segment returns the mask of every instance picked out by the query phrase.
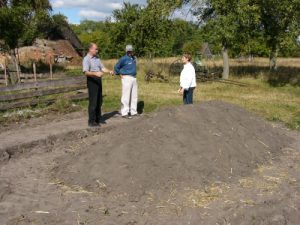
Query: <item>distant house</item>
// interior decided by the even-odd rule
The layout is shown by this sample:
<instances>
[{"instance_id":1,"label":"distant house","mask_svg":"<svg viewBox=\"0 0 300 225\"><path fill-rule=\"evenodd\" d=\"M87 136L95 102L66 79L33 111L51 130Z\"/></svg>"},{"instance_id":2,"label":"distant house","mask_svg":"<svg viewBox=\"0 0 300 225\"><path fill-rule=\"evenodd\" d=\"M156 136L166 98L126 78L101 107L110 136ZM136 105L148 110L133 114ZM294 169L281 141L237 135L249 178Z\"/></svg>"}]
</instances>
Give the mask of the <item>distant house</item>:
<instances>
[{"instance_id":1,"label":"distant house","mask_svg":"<svg viewBox=\"0 0 300 225\"><path fill-rule=\"evenodd\" d=\"M57 40L64 40L68 41L79 55L82 56L84 55L84 49L82 44L80 40L73 30L71 28L69 25L70 24L65 23L64 26L60 27L60 33L58 34L50 34L48 38L49 39L54 41Z\"/></svg>"},{"instance_id":2,"label":"distant house","mask_svg":"<svg viewBox=\"0 0 300 225\"><path fill-rule=\"evenodd\" d=\"M55 62L58 63L69 63L75 65L81 62L81 59L84 54L84 51L83 46L81 42L77 36L71 28L66 22L64 26L60 27L60 33L50 34L49 35L47 40L43 39L36 39L33 45L40 48L46 47L51 48L54 52L55 58Z\"/></svg>"},{"instance_id":3,"label":"distant house","mask_svg":"<svg viewBox=\"0 0 300 225\"><path fill-rule=\"evenodd\" d=\"M21 64L29 62L33 59L28 55L39 52L39 54L42 58L42 62L44 57L44 56L49 54L54 55L55 59L55 63L62 63L66 64L67 63L72 65L76 65L81 62L84 51L83 46L81 42L77 36L71 28L67 22L66 22L59 26L59 32L54 32L47 34L46 39L37 39L33 42L32 46L24 46L24 44L19 41L19 47L17 53L23 60L20 60ZM1 48L5 45L4 41L0 40L0 52L6 52ZM6 1L0 0L0 6Z\"/></svg>"},{"instance_id":4,"label":"distant house","mask_svg":"<svg viewBox=\"0 0 300 225\"><path fill-rule=\"evenodd\" d=\"M82 55L82 51L78 51L70 42L71 41L67 40L62 39L56 40L36 39L34 42L32 47L38 48L40 50L39 51L47 53L51 52L51 55L53 51L53 54L55 63L62 64L69 64L76 65L81 62L82 58L81 53ZM28 47L24 47L19 49L20 53L28 49Z\"/></svg>"},{"instance_id":5,"label":"distant house","mask_svg":"<svg viewBox=\"0 0 300 225\"><path fill-rule=\"evenodd\" d=\"M202 46L200 53L202 56L203 57L208 58L212 58L213 56L213 55L208 43L204 43Z\"/></svg>"}]
</instances>

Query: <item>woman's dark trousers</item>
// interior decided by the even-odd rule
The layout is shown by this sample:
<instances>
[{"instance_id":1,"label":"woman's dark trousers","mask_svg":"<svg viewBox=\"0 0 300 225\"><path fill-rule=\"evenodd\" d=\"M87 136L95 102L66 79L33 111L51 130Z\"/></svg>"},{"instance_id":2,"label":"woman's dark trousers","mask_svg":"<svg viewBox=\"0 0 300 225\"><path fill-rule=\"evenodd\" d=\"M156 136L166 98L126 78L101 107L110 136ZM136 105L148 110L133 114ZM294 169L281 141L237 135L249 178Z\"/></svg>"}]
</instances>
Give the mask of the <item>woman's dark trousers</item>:
<instances>
[{"instance_id":1,"label":"woman's dark trousers","mask_svg":"<svg viewBox=\"0 0 300 225\"><path fill-rule=\"evenodd\" d=\"M189 90L184 90L183 99L184 104L193 104L193 93L195 88L193 87L191 88L187 89Z\"/></svg>"}]
</instances>

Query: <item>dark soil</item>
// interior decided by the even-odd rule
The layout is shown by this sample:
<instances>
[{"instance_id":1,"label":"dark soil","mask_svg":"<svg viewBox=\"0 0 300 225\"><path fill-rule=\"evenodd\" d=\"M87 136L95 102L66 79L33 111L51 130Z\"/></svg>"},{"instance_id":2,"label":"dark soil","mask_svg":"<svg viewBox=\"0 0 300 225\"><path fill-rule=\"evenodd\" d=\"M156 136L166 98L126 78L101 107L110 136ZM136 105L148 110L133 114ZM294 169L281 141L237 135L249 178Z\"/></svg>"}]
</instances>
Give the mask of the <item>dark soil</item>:
<instances>
[{"instance_id":1,"label":"dark soil","mask_svg":"<svg viewBox=\"0 0 300 225\"><path fill-rule=\"evenodd\" d=\"M48 145L36 146L25 154L0 165L0 224L8 225L17 224L59 224L126 225L143 224L152 225L202 225L272 225L287 224L296 225L300 220L300 144L299 133L286 130L278 125L270 124L237 106L217 101L191 106L184 106L166 109L150 115L116 124L105 132L89 133L85 136L59 139Z\"/></svg>"},{"instance_id":2,"label":"dark soil","mask_svg":"<svg viewBox=\"0 0 300 225\"><path fill-rule=\"evenodd\" d=\"M103 137L101 141L78 156L59 161L60 166L55 170L55 176L69 185L79 185L90 191L95 191L99 190L98 180L106 185L107 191L117 193L124 193L136 196L137 201L147 193L155 191L163 196L170 191L172 184L176 184L177 188L202 188L214 182L228 182L234 179L247 176L260 164L265 163L270 157L281 153L281 149L289 144L292 140L283 133L267 124L262 120L238 107L220 102L211 102L200 105L173 108L162 111L142 120L137 120L120 128L112 133Z\"/></svg>"}]
</instances>

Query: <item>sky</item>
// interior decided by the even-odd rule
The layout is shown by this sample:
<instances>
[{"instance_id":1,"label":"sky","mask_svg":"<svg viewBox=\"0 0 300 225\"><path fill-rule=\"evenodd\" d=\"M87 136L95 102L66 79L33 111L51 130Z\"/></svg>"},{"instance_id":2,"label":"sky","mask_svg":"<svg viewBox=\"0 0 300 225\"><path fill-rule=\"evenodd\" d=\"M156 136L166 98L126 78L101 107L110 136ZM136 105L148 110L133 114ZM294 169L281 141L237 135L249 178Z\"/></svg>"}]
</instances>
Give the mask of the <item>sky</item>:
<instances>
[{"instance_id":1,"label":"sky","mask_svg":"<svg viewBox=\"0 0 300 225\"><path fill-rule=\"evenodd\" d=\"M86 19L98 21L104 20L111 15L112 11L116 9L120 9L122 6L124 0L110 0L112 1L106 0L50 0L55 13L59 13L63 14L68 17L69 22L77 24L82 20ZM131 0L126 2L132 3L145 4L147 0Z\"/></svg>"},{"instance_id":2,"label":"sky","mask_svg":"<svg viewBox=\"0 0 300 225\"><path fill-rule=\"evenodd\" d=\"M75 24L79 24L81 20L89 19L87 20L103 21L108 17L112 15L112 11L116 9L120 9L122 7L124 0L110 0L112 1L106 0L50 0L55 14L60 13L68 17L69 22ZM183 10L175 12L174 17L178 17L189 20L194 20L188 12ZM126 0L126 2L135 3L139 4L144 5L146 4L146 0Z\"/></svg>"}]
</instances>

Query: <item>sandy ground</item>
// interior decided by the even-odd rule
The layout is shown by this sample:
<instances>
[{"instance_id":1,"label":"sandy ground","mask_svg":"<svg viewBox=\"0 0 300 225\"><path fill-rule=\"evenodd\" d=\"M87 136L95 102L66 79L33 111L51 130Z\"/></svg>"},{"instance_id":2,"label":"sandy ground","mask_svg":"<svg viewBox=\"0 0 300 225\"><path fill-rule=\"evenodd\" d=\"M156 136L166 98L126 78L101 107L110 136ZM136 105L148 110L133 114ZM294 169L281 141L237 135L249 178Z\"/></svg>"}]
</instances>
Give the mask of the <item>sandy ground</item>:
<instances>
[{"instance_id":1,"label":"sandy ground","mask_svg":"<svg viewBox=\"0 0 300 225\"><path fill-rule=\"evenodd\" d=\"M102 224L106 225L161 224L175 224L263 225L300 224L300 136L298 132L292 132L277 124L271 124L236 106L220 102L208 102L200 105L172 108L128 121L112 117L99 129L82 128L84 119L78 124L77 114L68 120L54 120L50 123L33 121L19 129L1 131L1 138L10 132L10 138L1 140L2 154L7 153L9 157L2 157L0 164L0 225L21 224ZM29 137L32 130L32 139L26 139L26 145L20 144L24 135ZM14 138L19 140L12 149L8 144ZM44 130L50 126L48 137L43 131L39 137L39 129ZM25 132L17 138L17 130ZM57 132L55 127L62 132Z\"/></svg>"}]
</instances>

